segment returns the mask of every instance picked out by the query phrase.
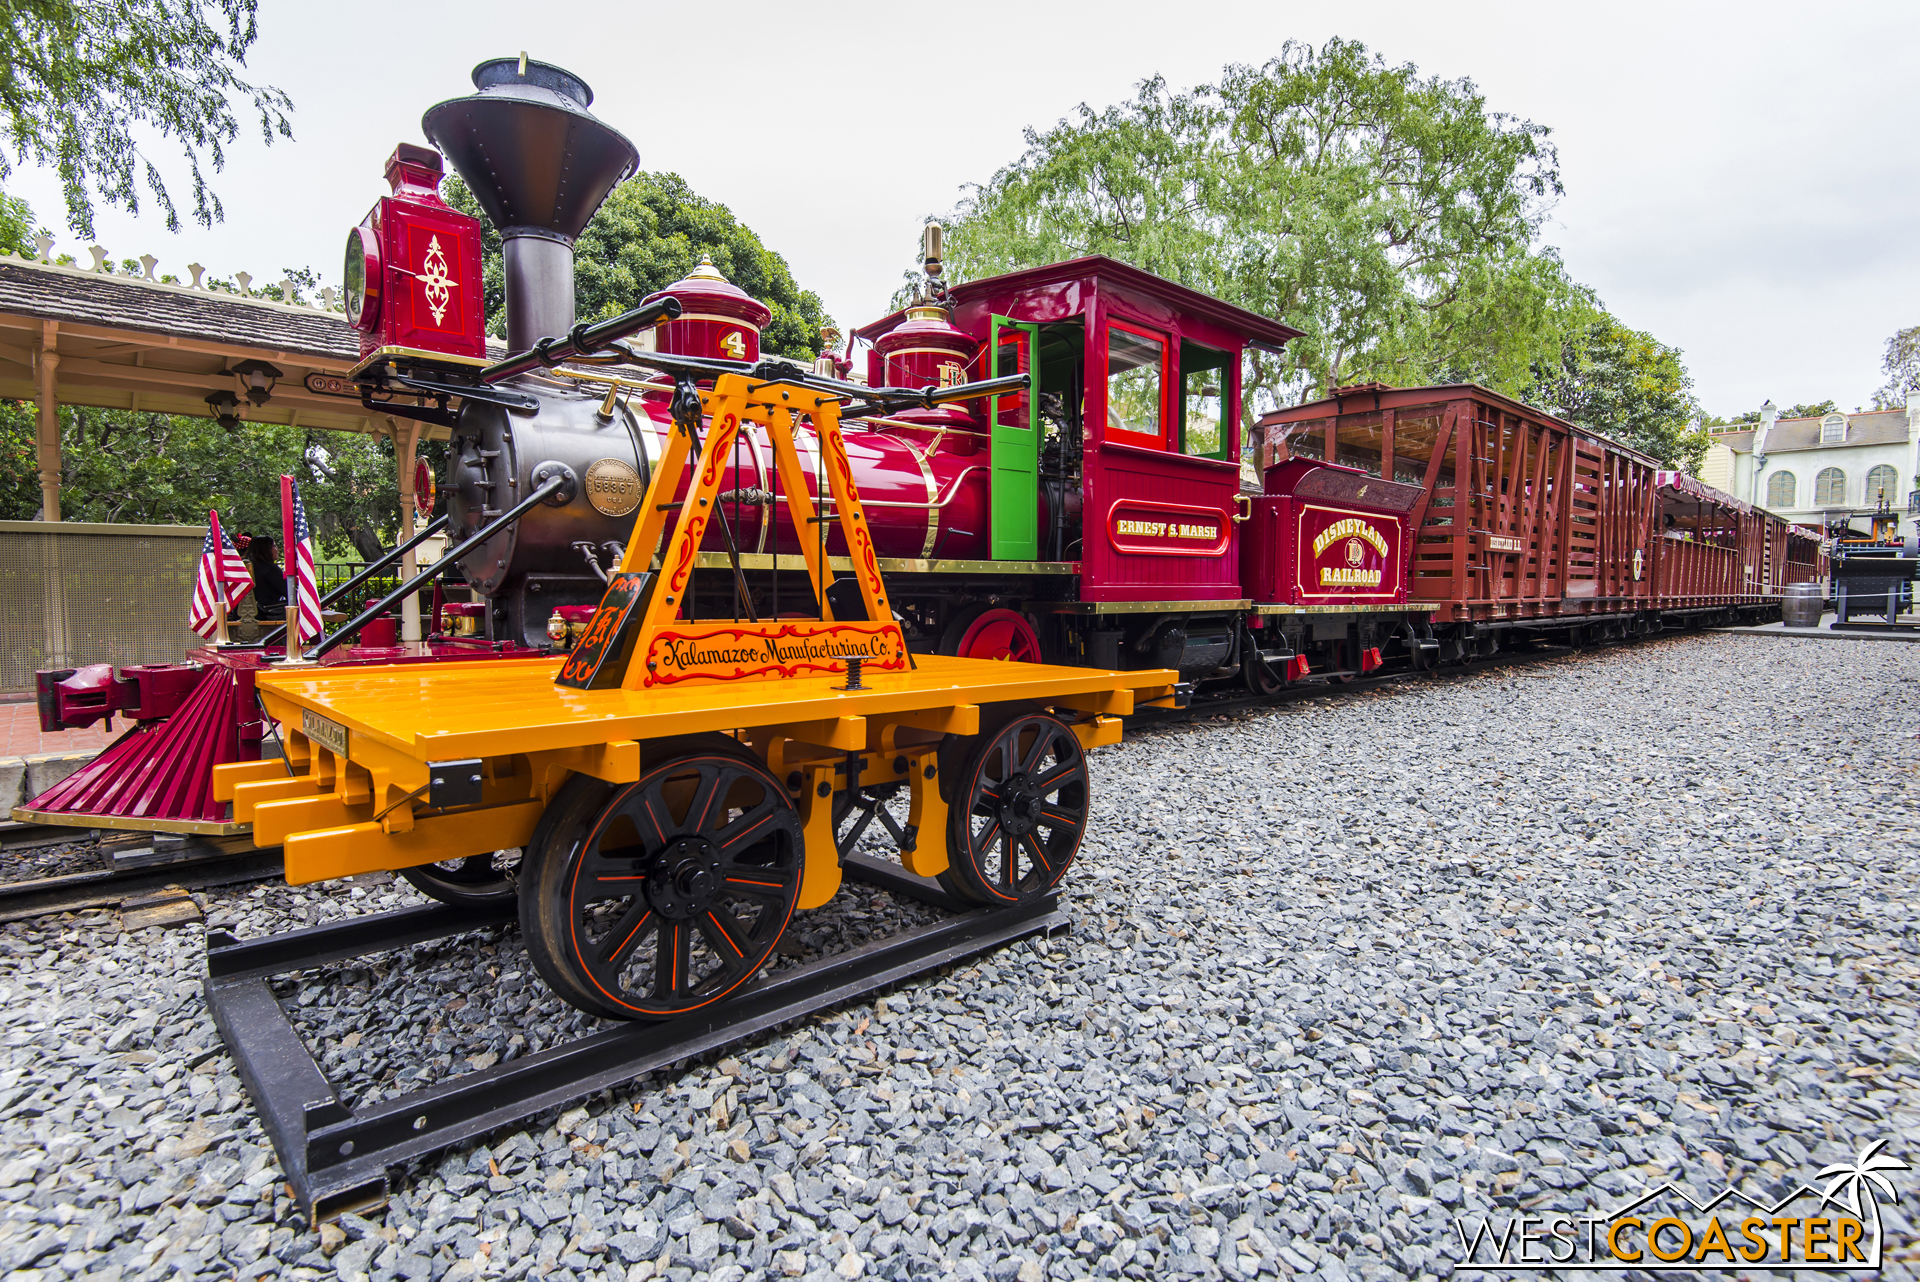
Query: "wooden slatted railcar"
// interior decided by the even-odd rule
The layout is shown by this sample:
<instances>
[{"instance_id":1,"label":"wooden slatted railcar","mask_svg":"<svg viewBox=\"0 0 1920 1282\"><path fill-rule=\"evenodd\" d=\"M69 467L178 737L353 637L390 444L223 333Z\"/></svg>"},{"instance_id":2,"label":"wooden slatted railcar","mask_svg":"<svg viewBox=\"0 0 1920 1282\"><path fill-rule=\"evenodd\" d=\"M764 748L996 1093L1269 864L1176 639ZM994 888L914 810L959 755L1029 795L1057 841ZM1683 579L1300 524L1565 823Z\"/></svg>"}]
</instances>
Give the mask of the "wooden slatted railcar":
<instances>
[{"instance_id":1,"label":"wooden slatted railcar","mask_svg":"<svg viewBox=\"0 0 1920 1282\"><path fill-rule=\"evenodd\" d=\"M1355 610L1379 619L1414 608L1425 611L1442 659L1498 648L1497 634L1510 629L1567 634L1577 640L1638 635L1668 626L1777 617L1784 585L1819 576L1817 542L1776 516L1708 488L1626 445L1480 386L1468 384L1402 388L1370 383L1262 418L1261 466L1311 458L1422 489L1407 517L1406 603ZM1321 618L1312 629L1328 633L1333 621Z\"/></svg>"}]
</instances>

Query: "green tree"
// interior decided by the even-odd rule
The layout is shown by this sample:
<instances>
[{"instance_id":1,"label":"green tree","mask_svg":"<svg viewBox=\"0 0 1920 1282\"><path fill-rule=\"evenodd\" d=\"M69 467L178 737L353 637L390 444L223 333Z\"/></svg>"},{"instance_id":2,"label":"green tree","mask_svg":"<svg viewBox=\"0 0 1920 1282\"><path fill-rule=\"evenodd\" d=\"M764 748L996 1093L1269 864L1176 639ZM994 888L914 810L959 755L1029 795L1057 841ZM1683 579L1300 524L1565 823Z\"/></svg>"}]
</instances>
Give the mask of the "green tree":
<instances>
[{"instance_id":1,"label":"green tree","mask_svg":"<svg viewBox=\"0 0 1920 1282\"><path fill-rule=\"evenodd\" d=\"M1046 132L1028 130L1024 155L965 198L950 224L949 263L955 279L969 279L1085 254L1105 254L1294 325L1306 333L1257 370L1249 411L1367 378L1406 384L1466 377L1515 394L1531 383L1534 364L1553 361L1595 303L1536 237L1561 184L1547 128L1490 110L1472 81L1422 77L1412 65L1392 66L1357 42L1333 39L1319 49L1293 41L1263 66L1228 65L1217 83L1178 94L1157 77L1143 82L1133 100L1097 112L1087 106Z\"/></svg>"},{"instance_id":2,"label":"green tree","mask_svg":"<svg viewBox=\"0 0 1920 1282\"><path fill-rule=\"evenodd\" d=\"M1697 474L1710 441L1678 349L1661 344L1649 334L1630 328L1601 312L1563 343L1557 360L1535 364L1533 382L1523 397L1570 421L1613 438L1650 455L1674 469Z\"/></svg>"},{"instance_id":3,"label":"green tree","mask_svg":"<svg viewBox=\"0 0 1920 1282\"><path fill-rule=\"evenodd\" d=\"M706 253L731 283L770 307L772 314L761 336L766 353L811 359L821 348L820 327L828 321L817 293L799 288L784 258L772 251L724 205L698 196L677 174L642 172L614 189L575 244L576 312L581 319L600 319L637 306L642 298L686 276ZM445 198L457 208L482 219L485 292L489 332L504 336L504 290L499 233L484 216L460 177L450 176L444 183Z\"/></svg>"},{"instance_id":4,"label":"green tree","mask_svg":"<svg viewBox=\"0 0 1920 1282\"><path fill-rule=\"evenodd\" d=\"M0 181L21 161L53 166L62 181L68 225L78 236L93 237L94 198L138 214L142 184L164 212L167 229L178 230L178 213L155 162L140 150L139 135L154 134L179 146L190 167L194 219L205 227L223 217L223 206L206 181L202 160L218 173L240 126L233 103L257 118L264 141L293 136L286 117L293 104L281 89L251 84L239 75L256 37L255 0L9 0L0 10L5 37L0 73Z\"/></svg>"},{"instance_id":5,"label":"green tree","mask_svg":"<svg viewBox=\"0 0 1920 1282\"><path fill-rule=\"evenodd\" d=\"M1887 340L1883 360L1883 371L1888 375L1888 382L1873 395L1875 409L1900 408L1905 406L1907 393L1920 389L1920 325L1899 330Z\"/></svg>"},{"instance_id":6,"label":"green tree","mask_svg":"<svg viewBox=\"0 0 1920 1282\"><path fill-rule=\"evenodd\" d=\"M1837 403L1831 398L1815 403L1798 403L1780 412L1780 418L1818 418L1838 411Z\"/></svg>"},{"instance_id":7,"label":"green tree","mask_svg":"<svg viewBox=\"0 0 1920 1282\"><path fill-rule=\"evenodd\" d=\"M151 524L202 524L209 508L216 508L233 531L277 533L280 527L279 475L298 478L322 556L371 558L393 542L398 525L398 498L392 444L388 438L249 422L228 430L211 419L68 405L61 408L63 518L67 520ZM33 519L41 505L34 432L35 410L31 403L0 401L0 519Z\"/></svg>"},{"instance_id":8,"label":"green tree","mask_svg":"<svg viewBox=\"0 0 1920 1282\"><path fill-rule=\"evenodd\" d=\"M38 251L31 241L36 231L34 215L28 203L22 199L11 197L0 191L0 257L22 254L31 256Z\"/></svg>"}]
</instances>

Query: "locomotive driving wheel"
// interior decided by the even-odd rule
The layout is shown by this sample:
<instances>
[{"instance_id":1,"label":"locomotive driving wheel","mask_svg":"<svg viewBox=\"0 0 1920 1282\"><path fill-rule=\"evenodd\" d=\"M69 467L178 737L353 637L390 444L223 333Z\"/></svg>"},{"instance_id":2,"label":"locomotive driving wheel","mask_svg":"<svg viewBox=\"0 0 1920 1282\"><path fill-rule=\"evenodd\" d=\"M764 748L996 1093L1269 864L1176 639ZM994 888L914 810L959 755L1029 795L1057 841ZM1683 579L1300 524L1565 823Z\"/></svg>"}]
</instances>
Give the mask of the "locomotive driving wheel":
<instances>
[{"instance_id":1,"label":"locomotive driving wheel","mask_svg":"<svg viewBox=\"0 0 1920 1282\"><path fill-rule=\"evenodd\" d=\"M528 850L527 892L521 900L522 929L535 967L556 993L583 1010L609 1018L655 1020L670 1018L717 1002L754 977L769 960L796 906L802 880L804 841L800 821L783 787L749 752L728 740L666 758L632 784L610 790L578 778L556 798L552 815Z\"/></svg>"},{"instance_id":2,"label":"locomotive driving wheel","mask_svg":"<svg viewBox=\"0 0 1920 1282\"><path fill-rule=\"evenodd\" d=\"M999 906L1030 901L1050 893L1070 867L1084 836L1089 806L1088 776L1081 744L1071 728L1055 717L1041 712L1016 715L979 739L959 770L949 812L949 868L940 878L950 893L970 902Z\"/></svg>"},{"instance_id":3,"label":"locomotive driving wheel","mask_svg":"<svg viewBox=\"0 0 1920 1282\"><path fill-rule=\"evenodd\" d=\"M1033 627L1023 615L1009 608L982 607L961 614L944 630L939 648L943 654L960 657L1031 663L1044 662L1041 642Z\"/></svg>"}]
</instances>

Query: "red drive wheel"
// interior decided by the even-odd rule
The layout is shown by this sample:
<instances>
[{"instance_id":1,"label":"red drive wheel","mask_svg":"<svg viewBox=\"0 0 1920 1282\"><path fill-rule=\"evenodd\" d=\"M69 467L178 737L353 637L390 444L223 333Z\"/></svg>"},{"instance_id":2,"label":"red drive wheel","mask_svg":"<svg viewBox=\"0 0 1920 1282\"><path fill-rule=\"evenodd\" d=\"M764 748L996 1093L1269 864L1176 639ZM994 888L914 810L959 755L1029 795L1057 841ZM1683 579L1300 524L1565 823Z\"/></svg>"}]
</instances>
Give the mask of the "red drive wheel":
<instances>
[{"instance_id":1,"label":"red drive wheel","mask_svg":"<svg viewBox=\"0 0 1920 1282\"><path fill-rule=\"evenodd\" d=\"M973 902L1001 906L1029 901L1051 892L1070 867L1084 836L1089 809L1089 783L1083 749L1069 726L1047 713L1017 715L975 741L960 770L949 810L949 868L940 878L950 891Z\"/></svg>"},{"instance_id":2,"label":"red drive wheel","mask_svg":"<svg viewBox=\"0 0 1920 1282\"><path fill-rule=\"evenodd\" d=\"M555 992L580 1009L605 1018L665 1020L717 1002L753 978L768 961L796 906L802 879L804 833L784 787L745 748L714 746L677 755L646 771L637 782L608 792L584 790L556 798L557 813L530 847L521 903L522 933L537 970Z\"/></svg>"},{"instance_id":3,"label":"red drive wheel","mask_svg":"<svg viewBox=\"0 0 1920 1282\"><path fill-rule=\"evenodd\" d=\"M1005 608L984 607L958 615L942 635L940 651L951 656L1038 664L1044 662L1040 641L1031 624L1018 612Z\"/></svg>"}]
</instances>

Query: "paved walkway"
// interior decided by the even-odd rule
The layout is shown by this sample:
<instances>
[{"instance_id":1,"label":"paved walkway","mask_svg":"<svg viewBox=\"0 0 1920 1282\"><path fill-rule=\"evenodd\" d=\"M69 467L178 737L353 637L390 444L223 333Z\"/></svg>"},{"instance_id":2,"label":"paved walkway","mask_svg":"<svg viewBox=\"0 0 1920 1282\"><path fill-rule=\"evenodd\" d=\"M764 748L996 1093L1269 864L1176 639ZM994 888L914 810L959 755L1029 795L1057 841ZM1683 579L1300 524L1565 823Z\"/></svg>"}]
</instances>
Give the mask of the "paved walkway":
<instances>
[{"instance_id":1,"label":"paved walkway","mask_svg":"<svg viewBox=\"0 0 1920 1282\"><path fill-rule=\"evenodd\" d=\"M0 703L0 759L56 753L98 752L132 724L122 717L114 718L114 730L110 736L103 721L85 728L44 734L39 727L37 707L33 702Z\"/></svg>"},{"instance_id":2,"label":"paved walkway","mask_svg":"<svg viewBox=\"0 0 1920 1282\"><path fill-rule=\"evenodd\" d=\"M1780 637L1802 637L1818 639L1914 643L1920 643L1920 631L1882 631L1849 629L1833 630L1828 626L1837 616L1831 612L1823 614L1820 626L1813 628L1788 628L1782 623L1773 623L1761 626L1714 629L1731 634Z\"/></svg>"}]
</instances>

